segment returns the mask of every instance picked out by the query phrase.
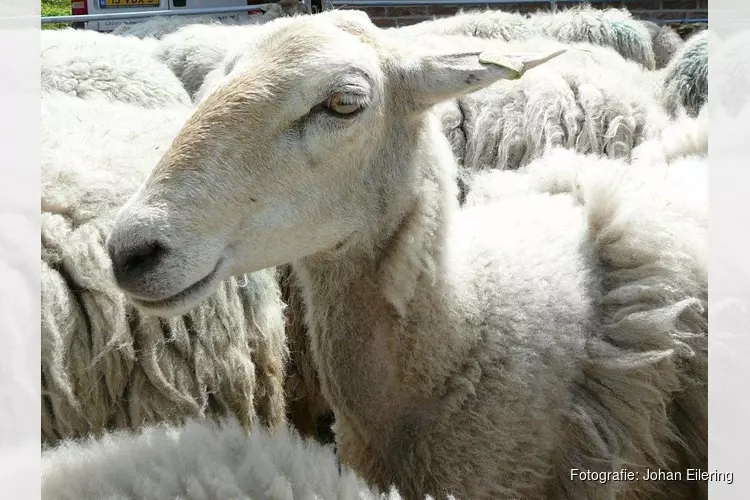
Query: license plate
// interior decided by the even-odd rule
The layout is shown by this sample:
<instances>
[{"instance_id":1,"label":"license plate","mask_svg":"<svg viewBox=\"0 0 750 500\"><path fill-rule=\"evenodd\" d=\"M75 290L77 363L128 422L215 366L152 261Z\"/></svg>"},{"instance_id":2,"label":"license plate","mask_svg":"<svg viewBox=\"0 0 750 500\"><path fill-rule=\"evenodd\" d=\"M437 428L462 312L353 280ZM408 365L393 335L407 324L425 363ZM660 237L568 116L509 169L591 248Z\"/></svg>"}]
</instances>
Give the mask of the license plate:
<instances>
[{"instance_id":1,"label":"license plate","mask_svg":"<svg viewBox=\"0 0 750 500\"><path fill-rule=\"evenodd\" d=\"M100 7L110 8L125 7L158 7L160 3L160 0L100 0Z\"/></svg>"}]
</instances>

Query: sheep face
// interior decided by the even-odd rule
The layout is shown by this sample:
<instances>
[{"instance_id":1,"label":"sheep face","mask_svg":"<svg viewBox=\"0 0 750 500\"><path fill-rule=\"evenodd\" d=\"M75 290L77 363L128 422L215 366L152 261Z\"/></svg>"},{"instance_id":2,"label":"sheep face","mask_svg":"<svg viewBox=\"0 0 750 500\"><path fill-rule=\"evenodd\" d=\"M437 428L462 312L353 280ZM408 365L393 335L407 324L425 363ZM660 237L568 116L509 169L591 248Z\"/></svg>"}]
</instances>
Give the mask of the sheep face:
<instances>
[{"instance_id":1,"label":"sheep face","mask_svg":"<svg viewBox=\"0 0 750 500\"><path fill-rule=\"evenodd\" d=\"M482 88L502 78L518 77L517 65L483 64L477 52L420 53L413 48L393 41L358 11L337 11L267 23L241 57L232 60L224 80L201 102L143 186L122 208L108 243L116 282L137 307L152 315L180 315L208 296L224 278L313 256L331 256L382 231L383 214L409 195L403 192L417 169L424 146L426 111L437 102Z\"/></svg>"}]
</instances>

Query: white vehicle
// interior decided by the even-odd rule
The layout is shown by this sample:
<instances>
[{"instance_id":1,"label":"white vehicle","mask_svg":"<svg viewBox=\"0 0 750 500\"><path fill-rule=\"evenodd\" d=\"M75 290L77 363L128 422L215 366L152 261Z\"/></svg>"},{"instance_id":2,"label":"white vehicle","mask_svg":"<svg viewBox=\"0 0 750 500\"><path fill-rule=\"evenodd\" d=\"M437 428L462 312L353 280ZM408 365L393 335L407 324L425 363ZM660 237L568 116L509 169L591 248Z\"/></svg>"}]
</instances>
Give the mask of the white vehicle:
<instances>
[{"instance_id":1,"label":"white vehicle","mask_svg":"<svg viewBox=\"0 0 750 500\"><path fill-rule=\"evenodd\" d=\"M72 16L76 15L143 12L150 12L170 10L201 9L236 6L253 5L271 3L275 0L72 0ZM103 31L111 31L121 24L134 24L145 20L142 18L138 19L89 21L80 23L74 23L74 27ZM259 9L253 11L212 14L208 16L218 19L226 19L231 18L237 20L253 15L263 14Z\"/></svg>"}]
</instances>

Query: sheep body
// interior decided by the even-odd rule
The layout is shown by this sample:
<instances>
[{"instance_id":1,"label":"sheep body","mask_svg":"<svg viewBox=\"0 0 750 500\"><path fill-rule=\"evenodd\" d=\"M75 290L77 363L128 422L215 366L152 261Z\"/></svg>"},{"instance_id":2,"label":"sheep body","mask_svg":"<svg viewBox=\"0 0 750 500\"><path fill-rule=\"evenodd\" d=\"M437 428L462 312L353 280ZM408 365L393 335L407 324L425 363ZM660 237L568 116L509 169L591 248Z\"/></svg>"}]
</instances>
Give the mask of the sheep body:
<instances>
[{"instance_id":1,"label":"sheep body","mask_svg":"<svg viewBox=\"0 0 750 500\"><path fill-rule=\"evenodd\" d=\"M272 427L284 421L283 366L285 356L282 303L274 269L226 281L208 303L185 316L166 321L136 313L112 283L104 242L118 208L142 181L190 112L190 108L150 110L115 102L97 102L57 95L42 98L42 439L49 444L61 439L100 433L112 428L130 428L151 422L178 422L187 417L233 415L246 427L258 418Z\"/></svg>"},{"instance_id":2,"label":"sheep body","mask_svg":"<svg viewBox=\"0 0 750 500\"><path fill-rule=\"evenodd\" d=\"M541 496L544 490L524 486L534 479L512 476L515 470L545 470L552 465L559 477L569 477L570 469L607 470L621 462L682 470L686 467L706 467L706 230L705 165L693 169L631 170L631 165L582 158L570 150L542 157L523 174L533 179L517 179L516 196L470 208L455 221L454 243L444 252L454 256L463 255L471 265L445 264L460 287L498 276L482 293L523 298L530 310L510 299L496 299L505 306L490 313L478 313L483 329L507 332L504 325L513 324L513 332L526 339L522 325L532 323L539 345L518 341L529 349L530 358L543 352L546 360L560 356L571 364L555 362L554 381L541 372L499 378L493 389L493 366L510 366L527 355L510 340L483 335L465 363L445 389L450 396L444 416L435 413L403 430L441 441L440 450L469 441L485 424L489 436L483 442L498 443L491 459L485 455L485 448L462 452L459 458L434 452L421 454L423 443L375 452L358 439L354 424L337 412L336 432L343 459L366 477L387 483L389 477L413 496L424 489L453 492L472 498L529 498ZM553 498L605 498L615 492L617 485L605 490L579 482L558 481L552 486ZM641 491L669 491L672 498L699 498L697 490L706 486L683 483L628 485ZM410 320L443 339L434 321L413 318L416 308L430 308L415 296ZM553 448L544 448L559 439L566 445L565 456L553 465L542 458ZM532 429L539 440L527 453L508 444L533 439L519 429ZM533 379L536 393L545 387L544 408L527 398L526 385ZM463 477L457 470L483 479L470 486L449 483L448 477ZM569 405L559 429L549 418L553 408ZM600 325L593 318L593 303L608 304ZM495 274L486 255L491 247L502 271ZM507 410L480 406L506 400L514 401ZM533 297L553 310L547 320ZM429 462L432 474L426 477L406 471L423 470ZM490 481L498 467L504 471L503 481ZM663 297L649 309L643 306L649 297ZM493 328L486 318L505 314ZM671 421L670 415L687 415L686 422ZM537 337L546 330L554 331L554 338ZM589 250L579 253L583 241L592 242ZM684 453L688 458L678 464L671 459ZM565 393L568 404L552 395ZM567 291L550 298L551 289ZM561 255L578 255L568 262ZM491 226L486 238L477 236ZM396 434L395 442L408 439ZM576 387L570 395L566 384Z\"/></svg>"},{"instance_id":3,"label":"sheep body","mask_svg":"<svg viewBox=\"0 0 750 500\"><path fill-rule=\"evenodd\" d=\"M190 103L190 99L180 82L168 68L150 55L155 46L155 41L142 40L132 37L121 37L88 30L67 29L42 31L41 88L43 94L58 93L101 101L115 100L138 105L147 108L159 108Z\"/></svg>"},{"instance_id":4,"label":"sheep body","mask_svg":"<svg viewBox=\"0 0 750 500\"><path fill-rule=\"evenodd\" d=\"M684 112L691 116L696 116L708 99L708 49L709 33L707 29L690 37L679 52L675 55L665 71L663 83L663 97L664 105L670 115L676 117Z\"/></svg>"},{"instance_id":5,"label":"sheep body","mask_svg":"<svg viewBox=\"0 0 750 500\"><path fill-rule=\"evenodd\" d=\"M363 500L401 500L400 495L394 490L387 494L370 489L362 479L346 468L341 471L334 455L329 449L303 440L288 428L282 427L272 434L260 426L255 426L250 433L234 419L219 422L191 420L179 427L163 425L144 428L137 432L116 431L100 438L65 442L42 453L42 500L97 500L106 499L135 500L147 498L151 500L203 500L207 498L219 498L241 500L289 500L317 498L348 500L356 498Z\"/></svg>"}]
</instances>

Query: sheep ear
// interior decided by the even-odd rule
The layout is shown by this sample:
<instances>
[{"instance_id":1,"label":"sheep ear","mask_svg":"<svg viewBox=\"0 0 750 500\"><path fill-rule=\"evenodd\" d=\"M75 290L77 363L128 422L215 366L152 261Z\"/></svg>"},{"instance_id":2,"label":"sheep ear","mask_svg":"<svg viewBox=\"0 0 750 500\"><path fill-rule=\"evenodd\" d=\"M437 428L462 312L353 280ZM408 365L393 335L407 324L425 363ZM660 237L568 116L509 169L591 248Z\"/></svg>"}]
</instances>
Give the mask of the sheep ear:
<instances>
[{"instance_id":1,"label":"sheep ear","mask_svg":"<svg viewBox=\"0 0 750 500\"><path fill-rule=\"evenodd\" d=\"M564 53L567 49L560 49L553 52L543 53L507 53L496 50L487 50L480 52L464 52L422 56L409 69L403 79L408 87L409 100L415 111L422 111L442 101L470 93L490 85L498 80L521 78L525 72L550 60Z\"/></svg>"}]
</instances>

